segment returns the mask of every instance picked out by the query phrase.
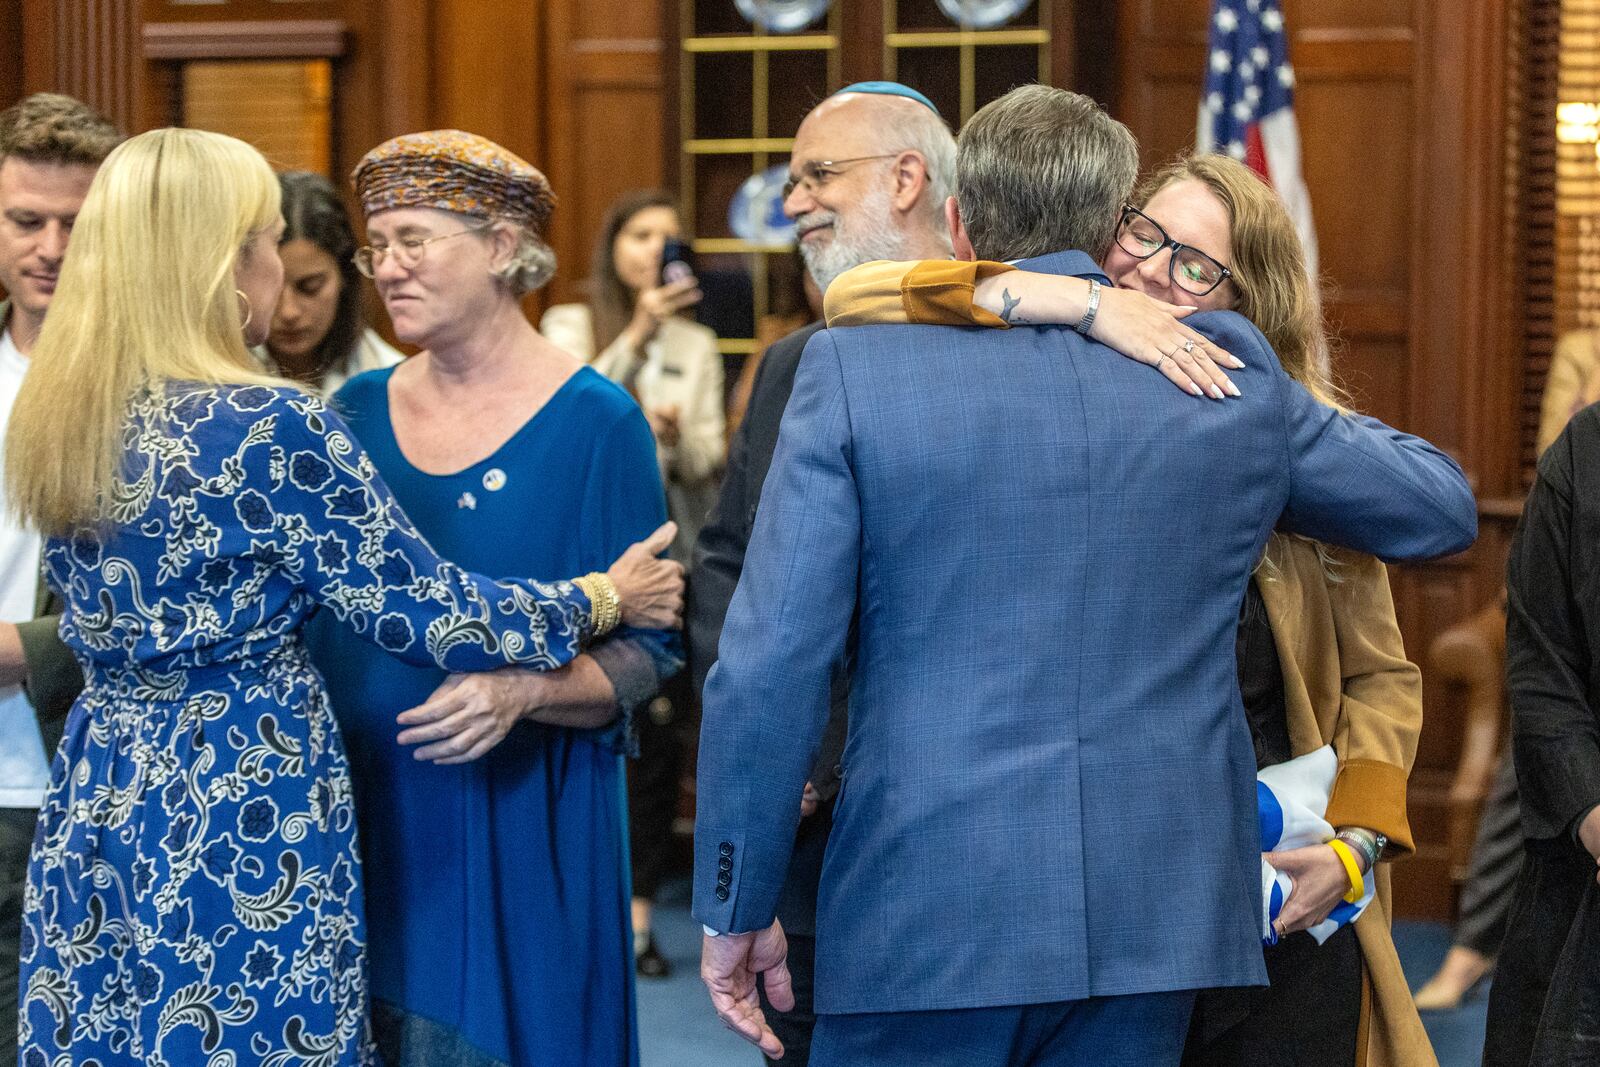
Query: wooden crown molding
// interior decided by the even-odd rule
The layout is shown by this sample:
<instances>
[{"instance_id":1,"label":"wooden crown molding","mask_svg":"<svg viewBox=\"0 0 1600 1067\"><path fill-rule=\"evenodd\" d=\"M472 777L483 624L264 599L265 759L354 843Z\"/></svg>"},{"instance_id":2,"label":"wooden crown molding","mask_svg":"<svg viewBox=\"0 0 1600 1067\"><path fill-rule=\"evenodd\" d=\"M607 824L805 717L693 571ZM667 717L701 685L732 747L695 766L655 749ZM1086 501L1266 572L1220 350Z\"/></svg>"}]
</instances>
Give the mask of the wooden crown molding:
<instances>
[{"instance_id":1,"label":"wooden crown molding","mask_svg":"<svg viewBox=\"0 0 1600 1067\"><path fill-rule=\"evenodd\" d=\"M143 49L146 60L175 61L216 59L315 58L337 59L347 52L347 27L341 20L295 20L291 21L223 21L148 23L143 26Z\"/></svg>"}]
</instances>

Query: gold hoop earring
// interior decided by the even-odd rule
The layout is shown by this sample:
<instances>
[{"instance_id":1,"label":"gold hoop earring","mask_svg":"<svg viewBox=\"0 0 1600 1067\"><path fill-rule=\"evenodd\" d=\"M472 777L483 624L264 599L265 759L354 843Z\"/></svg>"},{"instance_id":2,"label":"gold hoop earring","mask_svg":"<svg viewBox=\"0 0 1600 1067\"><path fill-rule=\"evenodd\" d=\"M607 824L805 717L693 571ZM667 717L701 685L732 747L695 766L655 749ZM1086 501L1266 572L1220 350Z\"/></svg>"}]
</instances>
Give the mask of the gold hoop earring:
<instances>
[{"instance_id":1,"label":"gold hoop earring","mask_svg":"<svg viewBox=\"0 0 1600 1067\"><path fill-rule=\"evenodd\" d=\"M236 288L235 292L242 302L244 306L244 316L241 325L241 329L247 329L252 320L253 313L253 309L250 304L247 294L242 290Z\"/></svg>"}]
</instances>

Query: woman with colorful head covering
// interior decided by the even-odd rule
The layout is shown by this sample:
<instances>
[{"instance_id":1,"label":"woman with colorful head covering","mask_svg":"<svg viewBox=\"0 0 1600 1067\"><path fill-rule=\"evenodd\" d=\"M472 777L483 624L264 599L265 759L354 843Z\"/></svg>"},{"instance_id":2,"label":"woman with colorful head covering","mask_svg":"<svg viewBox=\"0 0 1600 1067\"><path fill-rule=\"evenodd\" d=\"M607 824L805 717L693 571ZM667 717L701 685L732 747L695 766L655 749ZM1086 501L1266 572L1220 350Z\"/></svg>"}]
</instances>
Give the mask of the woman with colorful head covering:
<instances>
[{"instance_id":1,"label":"woman with colorful head covering","mask_svg":"<svg viewBox=\"0 0 1600 1067\"><path fill-rule=\"evenodd\" d=\"M622 756L629 743L628 715L682 664L675 635L627 626L548 678L517 670L465 677L415 668L364 646L331 620L317 635L316 651L350 750L363 857L368 869L374 1027L380 1049L390 1066L471 1064L612 1067L637 1063ZM445 558L495 574L536 572L558 562L598 559L662 523L665 507L654 439L644 416L628 393L538 335L523 315L520 298L551 278L555 257L543 237L555 200L541 172L481 136L447 130L398 137L369 152L353 173L367 232L357 263L375 282L399 339L422 350L402 364L356 377L333 398L424 536Z\"/></svg>"},{"instance_id":2,"label":"woman with colorful head covering","mask_svg":"<svg viewBox=\"0 0 1600 1067\"><path fill-rule=\"evenodd\" d=\"M363 893L348 765L324 686L301 641L304 621L321 605L356 637L415 667L482 671L514 663L553 671L617 624L670 625L682 608L678 565L654 558L673 530L631 550L606 574L553 583L482 577L440 558L408 520L340 418L313 395L263 372L247 347L264 341L281 284L279 185L260 153L232 137L171 128L136 136L111 153L91 186L5 440L7 490L17 514L44 532L47 577L68 603L60 634L84 668L85 686L67 721L32 849L21 943L21 1063L321 1065L331 1067L371 1063Z\"/></svg>"}]
</instances>

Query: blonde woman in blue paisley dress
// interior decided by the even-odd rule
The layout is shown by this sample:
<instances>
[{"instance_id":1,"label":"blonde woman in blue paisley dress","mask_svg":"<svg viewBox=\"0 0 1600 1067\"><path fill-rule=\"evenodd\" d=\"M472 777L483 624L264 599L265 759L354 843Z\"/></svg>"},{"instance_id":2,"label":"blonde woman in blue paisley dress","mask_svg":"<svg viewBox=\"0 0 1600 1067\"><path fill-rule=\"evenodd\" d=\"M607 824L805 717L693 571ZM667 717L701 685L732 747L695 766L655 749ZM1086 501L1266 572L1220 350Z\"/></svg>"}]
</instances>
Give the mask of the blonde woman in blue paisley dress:
<instances>
[{"instance_id":1,"label":"blonde woman in blue paisley dress","mask_svg":"<svg viewBox=\"0 0 1600 1067\"><path fill-rule=\"evenodd\" d=\"M490 581L439 559L403 514L342 422L316 398L260 372L247 347L264 340L281 284L279 184L256 150L223 135L169 128L135 137L111 154L92 186L6 440L6 487L17 510L46 534L46 573L69 602L61 633L84 667L88 686L72 711L40 816L29 873L22 940L21 1064L31 1067L84 1063L227 1067L339 1067L370 1062L361 881L347 764L322 683L300 644L301 623L321 605L366 638L415 664L468 672L512 664L555 669L618 621L645 627L674 626L682 608L678 565L656 558L671 537L671 524L626 552L608 572L564 582Z\"/></svg>"}]
</instances>

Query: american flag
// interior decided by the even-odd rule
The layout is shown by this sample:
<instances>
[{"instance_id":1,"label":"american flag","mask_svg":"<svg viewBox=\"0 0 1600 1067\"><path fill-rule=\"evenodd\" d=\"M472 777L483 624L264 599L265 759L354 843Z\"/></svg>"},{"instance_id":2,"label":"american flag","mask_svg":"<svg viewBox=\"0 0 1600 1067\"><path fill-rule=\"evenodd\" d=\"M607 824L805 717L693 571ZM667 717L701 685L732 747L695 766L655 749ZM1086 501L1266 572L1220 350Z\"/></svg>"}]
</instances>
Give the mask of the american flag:
<instances>
[{"instance_id":1,"label":"american flag","mask_svg":"<svg viewBox=\"0 0 1600 1067\"><path fill-rule=\"evenodd\" d=\"M1214 0L1209 33L1209 52L1204 94L1200 103L1196 145L1199 152L1223 152L1245 162L1271 184L1283 200L1301 235L1313 279L1317 278L1317 249L1309 196L1302 177L1300 162L1300 139L1292 105L1294 76L1289 62L1284 20L1278 0Z\"/></svg>"}]
</instances>

